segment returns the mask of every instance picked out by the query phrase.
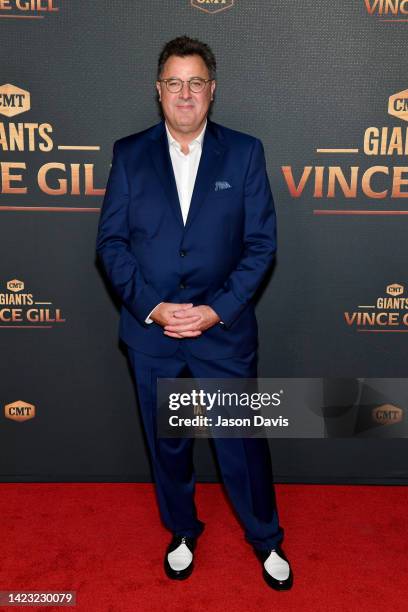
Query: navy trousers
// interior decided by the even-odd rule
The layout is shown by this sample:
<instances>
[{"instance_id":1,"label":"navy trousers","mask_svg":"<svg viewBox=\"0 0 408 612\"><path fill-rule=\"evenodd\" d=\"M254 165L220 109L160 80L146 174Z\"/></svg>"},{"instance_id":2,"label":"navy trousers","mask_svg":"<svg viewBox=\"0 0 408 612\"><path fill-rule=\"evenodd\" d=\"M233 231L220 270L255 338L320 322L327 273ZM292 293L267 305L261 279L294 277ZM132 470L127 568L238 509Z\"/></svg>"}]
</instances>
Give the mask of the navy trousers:
<instances>
[{"instance_id":1,"label":"navy trousers","mask_svg":"<svg viewBox=\"0 0 408 612\"><path fill-rule=\"evenodd\" d=\"M193 438L157 438L157 378L193 377L198 378L257 378L257 356L255 351L245 356L218 360L204 360L194 357L181 342L177 351L173 356L161 358L149 356L128 347L128 352L135 378L142 418L150 450L158 504L164 525L174 534L198 538L204 528L204 523L198 519L194 501L195 479L193 460ZM213 438L218 462L228 496L244 528L246 540L255 548L263 550L275 547L283 539L283 531L279 524L274 491L270 454L267 438Z\"/></svg>"}]
</instances>

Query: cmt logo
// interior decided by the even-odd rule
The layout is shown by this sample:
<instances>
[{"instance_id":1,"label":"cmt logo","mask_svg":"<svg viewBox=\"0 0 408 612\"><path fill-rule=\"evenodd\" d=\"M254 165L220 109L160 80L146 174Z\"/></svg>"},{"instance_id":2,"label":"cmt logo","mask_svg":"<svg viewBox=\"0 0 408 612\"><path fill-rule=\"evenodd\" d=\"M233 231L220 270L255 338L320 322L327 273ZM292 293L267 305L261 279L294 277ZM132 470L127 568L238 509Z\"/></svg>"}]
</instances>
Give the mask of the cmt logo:
<instances>
[{"instance_id":1,"label":"cmt logo","mask_svg":"<svg viewBox=\"0 0 408 612\"><path fill-rule=\"evenodd\" d=\"M30 101L30 93L11 84L6 84L1 86L0 87L0 114L4 115L7 117L12 117L30 110L31 106Z\"/></svg>"},{"instance_id":2,"label":"cmt logo","mask_svg":"<svg viewBox=\"0 0 408 612\"><path fill-rule=\"evenodd\" d=\"M205 12L214 14L233 7L234 3L234 0L191 0L191 6Z\"/></svg>"},{"instance_id":3,"label":"cmt logo","mask_svg":"<svg viewBox=\"0 0 408 612\"><path fill-rule=\"evenodd\" d=\"M7 282L7 288L9 291L16 292L22 291L24 288L24 282L16 279L14 279Z\"/></svg>"},{"instance_id":4,"label":"cmt logo","mask_svg":"<svg viewBox=\"0 0 408 612\"><path fill-rule=\"evenodd\" d=\"M381 424L385 425L397 423L403 421L403 410L399 407L389 404L385 404L372 409L372 417L375 422Z\"/></svg>"},{"instance_id":5,"label":"cmt logo","mask_svg":"<svg viewBox=\"0 0 408 612\"><path fill-rule=\"evenodd\" d=\"M395 284L388 285L386 288L386 293L393 296L397 296L402 294L405 288L401 285L394 283Z\"/></svg>"},{"instance_id":6,"label":"cmt logo","mask_svg":"<svg viewBox=\"0 0 408 612\"><path fill-rule=\"evenodd\" d=\"M408 121L408 89L407 89L390 96L388 104L388 113L391 115L403 120Z\"/></svg>"},{"instance_id":7,"label":"cmt logo","mask_svg":"<svg viewBox=\"0 0 408 612\"><path fill-rule=\"evenodd\" d=\"M6 405L5 406L5 417L19 422L31 419L35 416L35 406L20 400Z\"/></svg>"}]
</instances>

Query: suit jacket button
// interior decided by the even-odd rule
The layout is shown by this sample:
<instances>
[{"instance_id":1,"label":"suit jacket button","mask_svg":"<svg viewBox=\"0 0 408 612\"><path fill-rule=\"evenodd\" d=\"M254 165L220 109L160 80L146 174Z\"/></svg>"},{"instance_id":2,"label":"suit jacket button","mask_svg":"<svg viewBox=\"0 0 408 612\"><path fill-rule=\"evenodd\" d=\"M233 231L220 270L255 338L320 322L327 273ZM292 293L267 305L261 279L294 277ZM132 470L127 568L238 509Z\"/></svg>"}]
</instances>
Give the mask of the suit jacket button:
<instances>
[{"instance_id":1,"label":"suit jacket button","mask_svg":"<svg viewBox=\"0 0 408 612\"><path fill-rule=\"evenodd\" d=\"M186 285L184 283L180 283L179 288L182 289L186 288Z\"/></svg>"},{"instance_id":2,"label":"suit jacket button","mask_svg":"<svg viewBox=\"0 0 408 612\"><path fill-rule=\"evenodd\" d=\"M181 257L185 257L186 255L186 251L184 250L180 250L180 255Z\"/></svg>"}]
</instances>

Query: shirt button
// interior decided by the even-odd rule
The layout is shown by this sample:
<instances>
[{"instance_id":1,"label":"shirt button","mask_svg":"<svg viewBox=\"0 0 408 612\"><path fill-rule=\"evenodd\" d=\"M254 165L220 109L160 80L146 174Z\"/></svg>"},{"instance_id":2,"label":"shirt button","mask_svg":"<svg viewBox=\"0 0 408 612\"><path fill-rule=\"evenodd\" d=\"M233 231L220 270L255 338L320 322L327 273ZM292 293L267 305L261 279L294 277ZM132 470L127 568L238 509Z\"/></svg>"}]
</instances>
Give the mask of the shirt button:
<instances>
[{"instance_id":1,"label":"shirt button","mask_svg":"<svg viewBox=\"0 0 408 612\"><path fill-rule=\"evenodd\" d=\"M186 251L184 250L180 250L180 255L181 257L185 257L186 255Z\"/></svg>"}]
</instances>

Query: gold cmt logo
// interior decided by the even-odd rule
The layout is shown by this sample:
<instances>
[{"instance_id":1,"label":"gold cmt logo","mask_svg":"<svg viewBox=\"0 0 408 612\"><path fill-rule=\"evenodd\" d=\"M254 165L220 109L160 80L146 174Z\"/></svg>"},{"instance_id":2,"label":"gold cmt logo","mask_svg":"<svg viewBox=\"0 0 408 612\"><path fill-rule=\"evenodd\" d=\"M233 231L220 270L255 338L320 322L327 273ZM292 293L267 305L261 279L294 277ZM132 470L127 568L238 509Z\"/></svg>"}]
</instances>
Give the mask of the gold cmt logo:
<instances>
[{"instance_id":1,"label":"gold cmt logo","mask_svg":"<svg viewBox=\"0 0 408 612\"><path fill-rule=\"evenodd\" d=\"M11 84L5 84L0 87L0 114L1 114L7 117L12 117L30 110L30 94L29 92Z\"/></svg>"},{"instance_id":2,"label":"gold cmt logo","mask_svg":"<svg viewBox=\"0 0 408 612\"><path fill-rule=\"evenodd\" d=\"M388 285L386 288L386 292L387 294L395 296L400 295L403 293L404 289L405 288L401 285L394 283L395 284Z\"/></svg>"},{"instance_id":3,"label":"gold cmt logo","mask_svg":"<svg viewBox=\"0 0 408 612\"><path fill-rule=\"evenodd\" d=\"M234 5L234 0L191 0L191 6L201 10L207 13L211 13L212 14L220 12L230 8Z\"/></svg>"},{"instance_id":4,"label":"gold cmt logo","mask_svg":"<svg viewBox=\"0 0 408 612\"><path fill-rule=\"evenodd\" d=\"M389 114L403 120L408 121L408 89L402 91L392 95L389 97L388 110Z\"/></svg>"},{"instance_id":5,"label":"gold cmt logo","mask_svg":"<svg viewBox=\"0 0 408 612\"><path fill-rule=\"evenodd\" d=\"M375 422L380 424L387 425L397 423L403 421L403 409L400 408L391 404L385 404L372 409L372 417Z\"/></svg>"},{"instance_id":6,"label":"gold cmt logo","mask_svg":"<svg viewBox=\"0 0 408 612\"><path fill-rule=\"evenodd\" d=\"M5 417L19 422L34 418L35 414L35 406L26 402L19 400L12 403L5 405Z\"/></svg>"},{"instance_id":7,"label":"gold cmt logo","mask_svg":"<svg viewBox=\"0 0 408 612\"><path fill-rule=\"evenodd\" d=\"M14 279L7 282L7 288L9 291L16 292L22 291L24 288L24 282L20 281L16 279Z\"/></svg>"}]
</instances>

